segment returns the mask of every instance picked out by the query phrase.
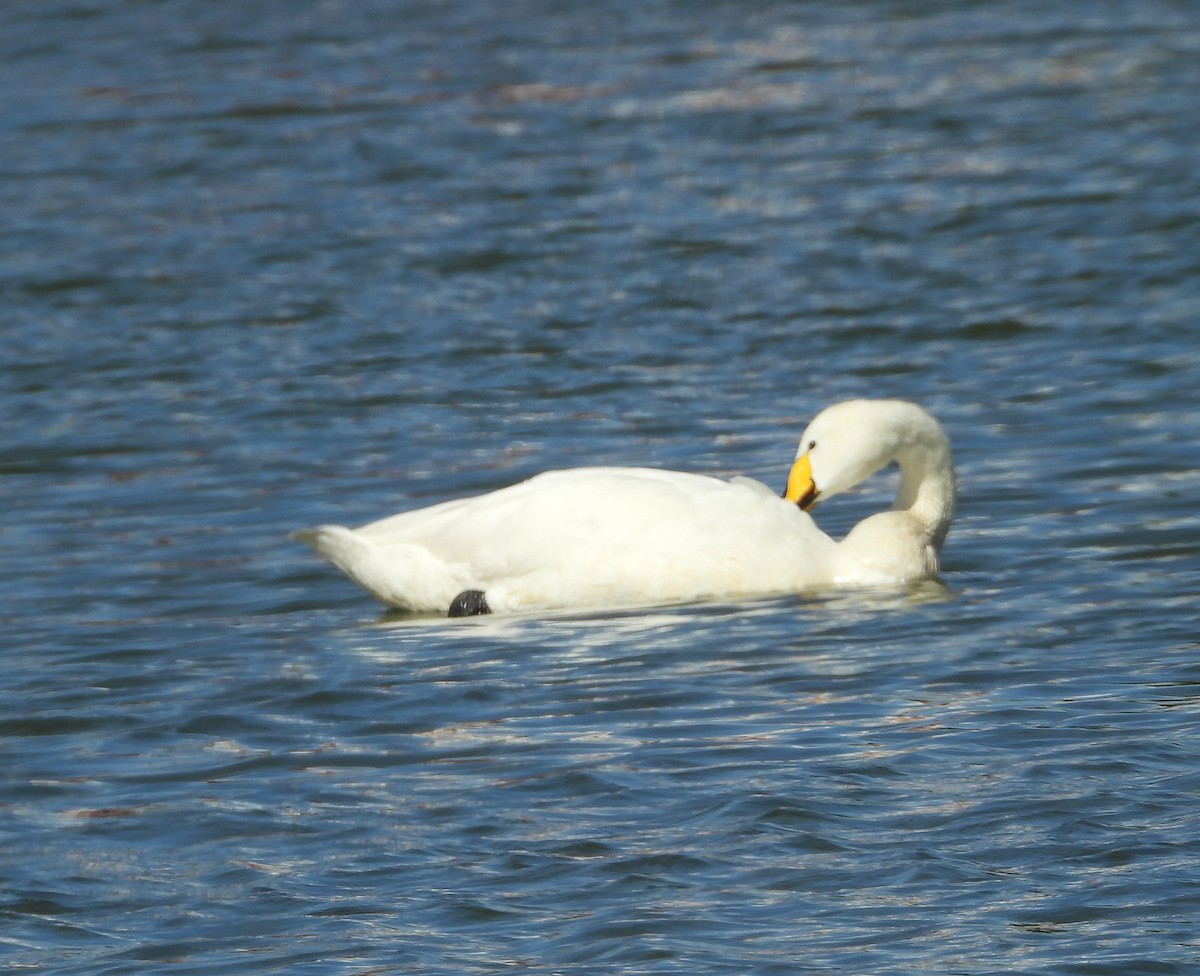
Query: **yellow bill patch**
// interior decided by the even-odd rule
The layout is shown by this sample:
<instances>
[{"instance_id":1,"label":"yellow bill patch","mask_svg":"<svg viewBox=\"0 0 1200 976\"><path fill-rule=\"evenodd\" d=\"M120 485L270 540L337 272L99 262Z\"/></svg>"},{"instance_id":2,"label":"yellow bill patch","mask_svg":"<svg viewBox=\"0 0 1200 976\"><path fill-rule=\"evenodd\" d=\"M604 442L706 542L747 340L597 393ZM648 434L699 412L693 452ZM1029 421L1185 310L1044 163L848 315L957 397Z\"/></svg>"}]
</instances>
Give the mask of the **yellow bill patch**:
<instances>
[{"instance_id":1,"label":"yellow bill patch","mask_svg":"<svg viewBox=\"0 0 1200 976\"><path fill-rule=\"evenodd\" d=\"M806 453L795 461L790 471L784 496L789 501L796 504L802 509L807 511L817 500L819 493L812 478L811 465L808 454Z\"/></svg>"}]
</instances>

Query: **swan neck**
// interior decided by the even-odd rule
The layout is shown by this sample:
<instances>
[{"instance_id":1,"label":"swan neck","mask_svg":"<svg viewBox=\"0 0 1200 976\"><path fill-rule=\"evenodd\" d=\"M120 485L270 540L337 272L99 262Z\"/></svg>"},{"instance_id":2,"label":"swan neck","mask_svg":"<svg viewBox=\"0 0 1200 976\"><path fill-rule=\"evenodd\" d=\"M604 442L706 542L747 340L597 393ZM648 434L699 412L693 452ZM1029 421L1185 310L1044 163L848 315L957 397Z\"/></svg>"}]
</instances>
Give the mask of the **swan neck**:
<instances>
[{"instance_id":1,"label":"swan neck","mask_svg":"<svg viewBox=\"0 0 1200 976\"><path fill-rule=\"evenodd\" d=\"M924 445L901 452L897 458L901 473L899 486L893 510L906 512L919 524L935 549L940 549L948 530L953 513L955 498L955 479L948 444Z\"/></svg>"}]
</instances>

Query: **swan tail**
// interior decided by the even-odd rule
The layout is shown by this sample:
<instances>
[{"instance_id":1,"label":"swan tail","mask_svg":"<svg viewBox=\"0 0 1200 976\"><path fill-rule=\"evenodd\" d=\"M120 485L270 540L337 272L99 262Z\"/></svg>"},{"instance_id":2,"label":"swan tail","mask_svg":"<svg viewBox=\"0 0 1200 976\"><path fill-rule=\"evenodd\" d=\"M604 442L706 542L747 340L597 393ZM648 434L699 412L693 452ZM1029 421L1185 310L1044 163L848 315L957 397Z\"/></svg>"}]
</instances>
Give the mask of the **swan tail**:
<instances>
[{"instance_id":1,"label":"swan tail","mask_svg":"<svg viewBox=\"0 0 1200 976\"><path fill-rule=\"evenodd\" d=\"M291 533L290 538L304 543L389 607L416 612L446 612L455 596L465 588L458 581L460 575L421 547L409 544L394 544L382 547L360 533L340 525L323 525Z\"/></svg>"}]
</instances>

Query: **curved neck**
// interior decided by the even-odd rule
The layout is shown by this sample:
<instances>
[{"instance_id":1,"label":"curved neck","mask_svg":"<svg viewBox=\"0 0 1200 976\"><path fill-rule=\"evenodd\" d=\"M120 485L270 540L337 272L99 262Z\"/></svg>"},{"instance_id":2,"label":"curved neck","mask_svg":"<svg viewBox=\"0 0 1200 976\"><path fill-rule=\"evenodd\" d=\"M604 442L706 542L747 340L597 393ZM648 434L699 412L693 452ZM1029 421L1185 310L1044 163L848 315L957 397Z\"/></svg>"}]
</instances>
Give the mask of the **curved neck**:
<instances>
[{"instance_id":1,"label":"curved neck","mask_svg":"<svg viewBox=\"0 0 1200 976\"><path fill-rule=\"evenodd\" d=\"M900 483L892 510L907 512L921 527L935 549L940 549L948 531L954 508L956 491L955 478L948 442L943 435L933 439L924 439L899 451L896 458L901 472Z\"/></svg>"}]
</instances>

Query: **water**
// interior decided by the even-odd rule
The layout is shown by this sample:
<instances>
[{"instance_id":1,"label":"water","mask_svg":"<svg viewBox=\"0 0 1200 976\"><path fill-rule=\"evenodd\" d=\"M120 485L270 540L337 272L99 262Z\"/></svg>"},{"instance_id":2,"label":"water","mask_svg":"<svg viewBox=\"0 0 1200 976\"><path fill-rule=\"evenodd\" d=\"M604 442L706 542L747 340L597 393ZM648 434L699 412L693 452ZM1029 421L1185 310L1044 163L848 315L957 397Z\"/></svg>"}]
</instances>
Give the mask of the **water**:
<instances>
[{"instance_id":1,"label":"water","mask_svg":"<svg viewBox=\"0 0 1200 976\"><path fill-rule=\"evenodd\" d=\"M1200 972L1197 771L1200 369L1195 352L1200 291L1200 21L1190 3L856 3L629 4L52 2L0 11L0 263L3 683L0 687L0 960L15 971L66 973L800 973L1107 974ZM803 424L825 404L853 395L909 396L938 414L954 440L962 493L939 588L616 613L423 623L396 621L285 535L319 521L363 522L406 507L502 486L550 466L648 464L781 482ZM883 484L817 511L837 531L888 499Z\"/></svg>"}]
</instances>

